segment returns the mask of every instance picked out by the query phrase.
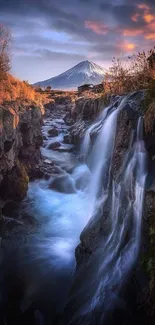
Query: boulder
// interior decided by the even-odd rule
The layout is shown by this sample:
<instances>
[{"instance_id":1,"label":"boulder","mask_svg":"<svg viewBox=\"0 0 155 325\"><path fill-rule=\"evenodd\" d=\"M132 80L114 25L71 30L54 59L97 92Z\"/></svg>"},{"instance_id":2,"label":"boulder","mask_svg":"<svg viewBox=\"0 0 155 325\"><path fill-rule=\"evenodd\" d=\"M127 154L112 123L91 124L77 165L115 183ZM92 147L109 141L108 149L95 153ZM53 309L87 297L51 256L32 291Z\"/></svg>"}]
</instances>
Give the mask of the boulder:
<instances>
[{"instance_id":1,"label":"boulder","mask_svg":"<svg viewBox=\"0 0 155 325\"><path fill-rule=\"evenodd\" d=\"M53 148L53 150L56 150L60 152L72 152L74 148L73 146L65 146L67 147L63 146L61 146L59 147Z\"/></svg>"},{"instance_id":2,"label":"boulder","mask_svg":"<svg viewBox=\"0 0 155 325\"><path fill-rule=\"evenodd\" d=\"M57 129L53 128L49 130L48 133L51 137L55 137L59 135L59 131Z\"/></svg>"},{"instance_id":3,"label":"boulder","mask_svg":"<svg viewBox=\"0 0 155 325\"><path fill-rule=\"evenodd\" d=\"M55 149L60 147L61 146L60 142L56 142L52 143L48 145L48 149Z\"/></svg>"},{"instance_id":4,"label":"boulder","mask_svg":"<svg viewBox=\"0 0 155 325\"><path fill-rule=\"evenodd\" d=\"M76 191L73 181L69 175L62 175L64 176L60 176L54 179L51 183L49 187L51 189L59 192L68 194L75 193Z\"/></svg>"},{"instance_id":5,"label":"boulder","mask_svg":"<svg viewBox=\"0 0 155 325\"><path fill-rule=\"evenodd\" d=\"M69 144L71 144L71 136L72 135L68 134L64 136L64 143Z\"/></svg>"}]
</instances>

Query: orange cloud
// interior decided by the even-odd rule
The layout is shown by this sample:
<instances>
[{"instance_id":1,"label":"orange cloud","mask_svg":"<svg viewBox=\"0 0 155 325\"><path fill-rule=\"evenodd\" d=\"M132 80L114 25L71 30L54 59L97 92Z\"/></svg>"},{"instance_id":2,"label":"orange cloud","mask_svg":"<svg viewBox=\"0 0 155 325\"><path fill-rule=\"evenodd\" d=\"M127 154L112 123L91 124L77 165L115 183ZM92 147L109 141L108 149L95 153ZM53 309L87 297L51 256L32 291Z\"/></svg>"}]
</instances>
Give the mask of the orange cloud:
<instances>
[{"instance_id":1,"label":"orange cloud","mask_svg":"<svg viewBox=\"0 0 155 325\"><path fill-rule=\"evenodd\" d=\"M146 4L139 4L136 6L140 9L146 10L150 10L150 7Z\"/></svg>"},{"instance_id":2,"label":"orange cloud","mask_svg":"<svg viewBox=\"0 0 155 325\"><path fill-rule=\"evenodd\" d=\"M94 21L85 21L85 26L88 30L89 29L95 33L100 35L104 35L108 33L108 27L103 23L98 22Z\"/></svg>"},{"instance_id":3,"label":"orange cloud","mask_svg":"<svg viewBox=\"0 0 155 325\"><path fill-rule=\"evenodd\" d=\"M134 13L136 14L132 15L131 19L133 20L131 21L138 22L139 18L140 18L140 14L138 13Z\"/></svg>"},{"instance_id":4,"label":"orange cloud","mask_svg":"<svg viewBox=\"0 0 155 325\"><path fill-rule=\"evenodd\" d=\"M151 33L153 34L147 34L145 35L145 39L150 40L155 40L155 33Z\"/></svg>"},{"instance_id":5,"label":"orange cloud","mask_svg":"<svg viewBox=\"0 0 155 325\"><path fill-rule=\"evenodd\" d=\"M126 29L121 33L125 36L129 36L133 37L138 35L142 35L145 37L143 38L149 40L153 40L155 39L154 35L155 37L155 15L153 12L152 14L151 8L150 6L144 3L142 3L137 5L138 12L131 16L131 20L135 22L135 23L139 21L140 19L144 21L146 23L144 28L142 29L138 29L134 28L130 29Z\"/></svg>"},{"instance_id":6,"label":"orange cloud","mask_svg":"<svg viewBox=\"0 0 155 325\"><path fill-rule=\"evenodd\" d=\"M144 17L144 21L148 23L152 22L155 18L155 16L151 14L147 13L145 15L144 13L143 19Z\"/></svg>"},{"instance_id":7,"label":"orange cloud","mask_svg":"<svg viewBox=\"0 0 155 325\"><path fill-rule=\"evenodd\" d=\"M125 47L126 47L126 49L130 50L134 50L136 47L136 45L132 43L127 43Z\"/></svg>"},{"instance_id":8,"label":"orange cloud","mask_svg":"<svg viewBox=\"0 0 155 325\"><path fill-rule=\"evenodd\" d=\"M151 22L148 26L148 28L149 30L154 32L155 28L155 21L153 22Z\"/></svg>"},{"instance_id":9,"label":"orange cloud","mask_svg":"<svg viewBox=\"0 0 155 325\"><path fill-rule=\"evenodd\" d=\"M118 48L124 52L127 52L132 51L136 48L136 44L132 43L125 42L123 43L118 45Z\"/></svg>"},{"instance_id":10,"label":"orange cloud","mask_svg":"<svg viewBox=\"0 0 155 325\"><path fill-rule=\"evenodd\" d=\"M145 4L138 4L137 7L139 10L140 11L136 13L131 16L131 20L135 22L139 22L137 21L141 18L147 23L151 23L154 19L155 21L155 15L151 13L151 7L149 5Z\"/></svg>"},{"instance_id":11,"label":"orange cloud","mask_svg":"<svg viewBox=\"0 0 155 325\"><path fill-rule=\"evenodd\" d=\"M131 37L136 36L143 34L143 30L141 29L136 29L132 28L134 29L124 29L123 32L123 36L130 36L128 37L133 36Z\"/></svg>"}]
</instances>

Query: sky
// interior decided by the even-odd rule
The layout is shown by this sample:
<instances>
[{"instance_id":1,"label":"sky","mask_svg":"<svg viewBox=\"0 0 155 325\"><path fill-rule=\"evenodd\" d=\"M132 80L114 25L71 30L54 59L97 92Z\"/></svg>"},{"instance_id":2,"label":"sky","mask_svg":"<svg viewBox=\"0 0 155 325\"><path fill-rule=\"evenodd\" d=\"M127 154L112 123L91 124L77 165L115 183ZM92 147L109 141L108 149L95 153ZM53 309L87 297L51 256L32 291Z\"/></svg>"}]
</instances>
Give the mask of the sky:
<instances>
[{"instance_id":1,"label":"sky","mask_svg":"<svg viewBox=\"0 0 155 325\"><path fill-rule=\"evenodd\" d=\"M12 74L17 77L23 80L27 80L31 83L47 79L57 75L61 73L84 60L90 60L106 68L110 66L113 57L121 55L125 57L135 52L149 49L155 45L155 0L148 0L144 1L136 0L0 0L0 23L6 26L10 30L12 37L11 49L12 61Z\"/></svg>"}]
</instances>

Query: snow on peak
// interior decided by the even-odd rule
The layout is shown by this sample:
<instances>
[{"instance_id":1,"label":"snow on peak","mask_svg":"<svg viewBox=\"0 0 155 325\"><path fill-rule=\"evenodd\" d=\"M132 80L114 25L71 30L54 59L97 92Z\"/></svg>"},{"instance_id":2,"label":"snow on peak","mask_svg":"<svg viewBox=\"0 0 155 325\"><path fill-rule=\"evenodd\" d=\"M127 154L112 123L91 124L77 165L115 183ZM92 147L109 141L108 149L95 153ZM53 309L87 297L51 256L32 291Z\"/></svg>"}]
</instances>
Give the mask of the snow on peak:
<instances>
[{"instance_id":1,"label":"snow on peak","mask_svg":"<svg viewBox=\"0 0 155 325\"><path fill-rule=\"evenodd\" d=\"M86 83L95 84L102 82L105 77L106 71L107 73L106 69L105 69L91 61L86 60L81 62L65 72L57 76L47 80L40 82L39 82L34 85L39 85L39 86L44 88L45 87L50 86L54 89L75 89L79 86Z\"/></svg>"}]
</instances>

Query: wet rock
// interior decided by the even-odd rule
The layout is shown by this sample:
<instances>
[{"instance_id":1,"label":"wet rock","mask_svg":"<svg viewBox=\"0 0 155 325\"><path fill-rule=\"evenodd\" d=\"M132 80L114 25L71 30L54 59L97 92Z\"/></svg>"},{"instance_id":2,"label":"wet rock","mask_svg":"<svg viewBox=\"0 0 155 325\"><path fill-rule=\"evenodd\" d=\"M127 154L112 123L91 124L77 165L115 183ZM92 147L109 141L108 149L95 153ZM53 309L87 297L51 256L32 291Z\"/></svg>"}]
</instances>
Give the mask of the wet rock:
<instances>
[{"instance_id":1,"label":"wet rock","mask_svg":"<svg viewBox=\"0 0 155 325\"><path fill-rule=\"evenodd\" d=\"M136 127L138 118L141 115L136 111L128 104L126 104L119 114L118 118L116 134L117 134L116 138L112 164L113 166L113 172L114 178L117 174L119 169L122 164L123 158L125 154L128 149L130 140L130 135L132 130L134 131Z\"/></svg>"},{"instance_id":2,"label":"wet rock","mask_svg":"<svg viewBox=\"0 0 155 325\"><path fill-rule=\"evenodd\" d=\"M14 141L15 140L9 141L11 140L6 140L4 143L4 151L6 152L10 151L13 145Z\"/></svg>"},{"instance_id":3,"label":"wet rock","mask_svg":"<svg viewBox=\"0 0 155 325\"><path fill-rule=\"evenodd\" d=\"M75 104L72 109L72 117L75 118L80 115L84 118L83 119L91 118L91 119L96 117L99 112L103 109L105 105L104 102L104 98L101 96L93 98L88 97L84 97L78 98L75 102Z\"/></svg>"},{"instance_id":4,"label":"wet rock","mask_svg":"<svg viewBox=\"0 0 155 325\"><path fill-rule=\"evenodd\" d=\"M32 169L29 165L29 177L31 181L37 179L41 179L43 177L44 173L42 168L42 164L40 165L35 165Z\"/></svg>"},{"instance_id":5,"label":"wet rock","mask_svg":"<svg viewBox=\"0 0 155 325\"><path fill-rule=\"evenodd\" d=\"M7 199L8 198L15 201L19 201L23 199L25 196L27 192L29 179L28 175L24 166L21 162L17 161L16 160L16 165L4 176L0 186L0 195L3 199Z\"/></svg>"},{"instance_id":6,"label":"wet rock","mask_svg":"<svg viewBox=\"0 0 155 325\"><path fill-rule=\"evenodd\" d=\"M71 141L71 136L72 135L68 134L64 136L64 143L69 144L73 143Z\"/></svg>"},{"instance_id":7,"label":"wet rock","mask_svg":"<svg viewBox=\"0 0 155 325\"><path fill-rule=\"evenodd\" d=\"M74 146L67 146L65 147L62 146L58 147L52 149L60 152L72 152L74 148Z\"/></svg>"},{"instance_id":8,"label":"wet rock","mask_svg":"<svg viewBox=\"0 0 155 325\"><path fill-rule=\"evenodd\" d=\"M48 132L48 133L51 137L55 137L59 135L59 131L57 129L53 128L54 129L50 129Z\"/></svg>"},{"instance_id":9,"label":"wet rock","mask_svg":"<svg viewBox=\"0 0 155 325\"><path fill-rule=\"evenodd\" d=\"M141 247L140 258L140 272L135 274L134 278L135 278L136 291L137 297L137 302L139 306L143 306L143 308L149 324L153 325L155 322L155 303L154 305L155 297L155 276L154 278L155 272L155 191L151 189L146 192L145 200L144 213L143 222Z\"/></svg>"},{"instance_id":10,"label":"wet rock","mask_svg":"<svg viewBox=\"0 0 155 325\"><path fill-rule=\"evenodd\" d=\"M84 163L86 160L85 154L80 154L78 158L78 160L80 163Z\"/></svg>"},{"instance_id":11,"label":"wet rock","mask_svg":"<svg viewBox=\"0 0 155 325\"><path fill-rule=\"evenodd\" d=\"M55 99L55 103L59 105L65 105L70 104L71 100L72 100L71 96L65 96L67 95L62 96L64 95L58 95L60 96L56 96Z\"/></svg>"},{"instance_id":12,"label":"wet rock","mask_svg":"<svg viewBox=\"0 0 155 325\"><path fill-rule=\"evenodd\" d=\"M65 123L70 126L71 124L72 126L75 122L75 119L72 117L70 112L69 112L65 115L64 119Z\"/></svg>"},{"instance_id":13,"label":"wet rock","mask_svg":"<svg viewBox=\"0 0 155 325\"><path fill-rule=\"evenodd\" d=\"M17 209L18 209L18 203L14 201L8 201L10 202L6 202L2 210L3 211L3 215L5 216L9 216L12 215L13 212Z\"/></svg>"},{"instance_id":14,"label":"wet rock","mask_svg":"<svg viewBox=\"0 0 155 325\"><path fill-rule=\"evenodd\" d=\"M80 118L78 119L77 120L74 125L70 130L71 143L75 144L76 145L80 145L83 138L86 130L87 128L88 127L86 122Z\"/></svg>"},{"instance_id":15,"label":"wet rock","mask_svg":"<svg viewBox=\"0 0 155 325\"><path fill-rule=\"evenodd\" d=\"M71 177L68 176L70 175L65 175L61 176L57 178L52 181L49 187L50 188L56 191L63 193L69 194L74 193L76 192L74 184L71 178Z\"/></svg>"},{"instance_id":16,"label":"wet rock","mask_svg":"<svg viewBox=\"0 0 155 325\"><path fill-rule=\"evenodd\" d=\"M52 167L51 173L54 174L58 174L56 175L60 174L59 175L64 173L64 172L61 167L55 165L55 166Z\"/></svg>"},{"instance_id":17,"label":"wet rock","mask_svg":"<svg viewBox=\"0 0 155 325\"><path fill-rule=\"evenodd\" d=\"M34 166L40 162L41 162L41 158L40 147L42 145L43 141L41 130L42 121L42 117L41 112L38 107L30 107L30 109L22 114L19 125L20 130L22 137L23 144L20 150L19 155L20 159L27 165L29 169L33 168Z\"/></svg>"},{"instance_id":18,"label":"wet rock","mask_svg":"<svg viewBox=\"0 0 155 325\"><path fill-rule=\"evenodd\" d=\"M47 159L45 159L44 162L46 164L50 164L51 165L52 164L53 166L53 162L51 160Z\"/></svg>"},{"instance_id":19,"label":"wet rock","mask_svg":"<svg viewBox=\"0 0 155 325\"><path fill-rule=\"evenodd\" d=\"M46 113L46 116L50 116L52 110L53 111L55 108L55 100L53 99L52 98L49 102L44 105Z\"/></svg>"},{"instance_id":20,"label":"wet rock","mask_svg":"<svg viewBox=\"0 0 155 325\"><path fill-rule=\"evenodd\" d=\"M56 149L60 147L61 146L60 142L56 142L52 143L48 145L48 149Z\"/></svg>"}]
</instances>

